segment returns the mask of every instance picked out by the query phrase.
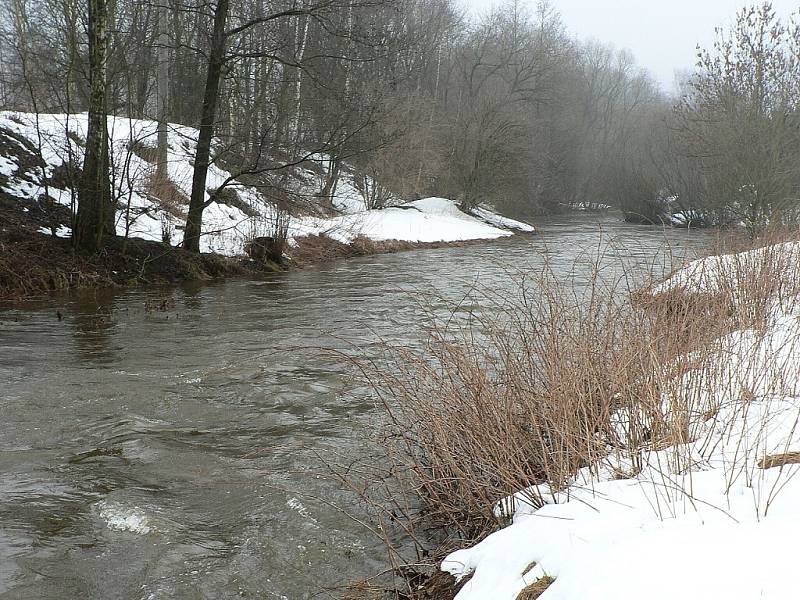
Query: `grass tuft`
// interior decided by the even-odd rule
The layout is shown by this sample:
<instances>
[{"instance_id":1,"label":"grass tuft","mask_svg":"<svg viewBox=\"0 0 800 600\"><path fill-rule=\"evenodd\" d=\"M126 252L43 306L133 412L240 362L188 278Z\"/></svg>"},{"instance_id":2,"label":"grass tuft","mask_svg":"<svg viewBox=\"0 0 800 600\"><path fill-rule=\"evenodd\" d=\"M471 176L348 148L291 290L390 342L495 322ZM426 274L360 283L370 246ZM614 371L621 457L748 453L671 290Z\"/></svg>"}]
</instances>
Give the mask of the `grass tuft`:
<instances>
[{"instance_id":1,"label":"grass tuft","mask_svg":"<svg viewBox=\"0 0 800 600\"><path fill-rule=\"evenodd\" d=\"M534 600L540 597L556 579L546 576L544 576L533 583L527 586L518 594L516 600Z\"/></svg>"}]
</instances>

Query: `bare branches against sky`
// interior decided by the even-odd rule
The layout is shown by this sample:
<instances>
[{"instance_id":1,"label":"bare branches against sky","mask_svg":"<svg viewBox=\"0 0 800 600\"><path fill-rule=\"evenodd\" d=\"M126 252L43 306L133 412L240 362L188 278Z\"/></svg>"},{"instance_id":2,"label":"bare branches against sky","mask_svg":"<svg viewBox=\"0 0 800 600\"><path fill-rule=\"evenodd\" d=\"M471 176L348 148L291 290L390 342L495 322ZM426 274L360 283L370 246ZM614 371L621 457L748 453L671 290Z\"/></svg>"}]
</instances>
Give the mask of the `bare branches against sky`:
<instances>
[{"instance_id":1,"label":"bare branches against sky","mask_svg":"<svg viewBox=\"0 0 800 600\"><path fill-rule=\"evenodd\" d=\"M581 39L594 38L632 51L638 63L649 70L665 91L673 90L676 71L691 69L696 61L696 46L710 47L713 40L715 27L728 28L740 8L754 1L740 0L551 0L553 7L559 12L568 31ZM460 0L471 15L477 17L503 2L501 0ZM792 0L773 0L772 4L779 16L785 17L800 9L800 3ZM533 8L537 0L529 0Z\"/></svg>"}]
</instances>

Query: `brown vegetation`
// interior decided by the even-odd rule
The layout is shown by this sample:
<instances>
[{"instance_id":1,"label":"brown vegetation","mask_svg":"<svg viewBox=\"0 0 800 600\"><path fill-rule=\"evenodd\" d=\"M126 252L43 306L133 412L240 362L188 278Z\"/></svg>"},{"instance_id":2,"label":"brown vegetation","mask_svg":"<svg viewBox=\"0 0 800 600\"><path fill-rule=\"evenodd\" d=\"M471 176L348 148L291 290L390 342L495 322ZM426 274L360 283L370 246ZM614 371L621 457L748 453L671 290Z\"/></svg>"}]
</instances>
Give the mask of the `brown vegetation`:
<instances>
[{"instance_id":1,"label":"brown vegetation","mask_svg":"<svg viewBox=\"0 0 800 600\"><path fill-rule=\"evenodd\" d=\"M135 239L114 238L103 252L94 256L83 256L73 251L69 240L40 234L27 229L0 229L0 299L13 299L89 287L106 287L178 282L188 280L205 280L244 274L252 271L247 265L239 261L212 254L197 255L158 243Z\"/></svg>"},{"instance_id":2,"label":"brown vegetation","mask_svg":"<svg viewBox=\"0 0 800 600\"><path fill-rule=\"evenodd\" d=\"M779 454L769 455L759 459L758 467L762 469L768 469L776 467L781 467L792 464L800 464L800 452L789 452Z\"/></svg>"},{"instance_id":3,"label":"brown vegetation","mask_svg":"<svg viewBox=\"0 0 800 600\"><path fill-rule=\"evenodd\" d=\"M519 593L516 600L534 600L540 597L555 580L551 577L545 576L529 585Z\"/></svg>"},{"instance_id":4,"label":"brown vegetation","mask_svg":"<svg viewBox=\"0 0 800 600\"><path fill-rule=\"evenodd\" d=\"M710 389L731 397L743 393L718 367L718 338L736 329L764 325L773 299L799 291L800 265L788 255L770 247L754 260L740 256L726 259L721 286L705 297L682 288L647 299L644 293L634 295L623 275L618 281L602 281L597 272L582 292L547 271L537 278L522 274L516 297L500 297L491 290L476 290L473 302L485 309L465 320L431 313L432 328L426 344L419 352L387 344L379 359L356 362L385 416L382 428L375 428L375 442L382 449L375 464L334 471L361 496L374 515L394 565L402 565L415 551L415 564L435 563L455 547L471 545L503 525L521 504L534 508L557 500L579 468L600 469L609 455L624 458L631 468L619 477L631 477L644 467L648 451L680 446L697 435L693 428L718 410L703 391ZM689 464L691 457L675 451L676 465ZM762 466L778 466L785 457L775 457Z\"/></svg>"},{"instance_id":5,"label":"brown vegetation","mask_svg":"<svg viewBox=\"0 0 800 600\"><path fill-rule=\"evenodd\" d=\"M365 580L350 584L341 596L341 600L453 600L458 593L470 579L472 576L466 576L457 582L452 575L435 569L429 574L423 574L413 569L405 569L407 587L403 589L388 589L385 585L375 584Z\"/></svg>"},{"instance_id":6,"label":"brown vegetation","mask_svg":"<svg viewBox=\"0 0 800 600\"><path fill-rule=\"evenodd\" d=\"M419 249L430 249L450 247L460 247L470 244L485 242L485 240L473 240L453 242L413 242L397 240L390 240L376 241L360 235L354 238L352 242L348 244L335 240L325 235L310 235L296 238L297 245L287 249L287 253L293 266L300 268L352 257L391 253Z\"/></svg>"},{"instance_id":7,"label":"brown vegetation","mask_svg":"<svg viewBox=\"0 0 800 600\"><path fill-rule=\"evenodd\" d=\"M148 181L148 194L157 200L161 208L166 212L175 217L181 218L185 218L186 210L188 203L188 198L173 181L168 178L163 178L153 174Z\"/></svg>"}]
</instances>

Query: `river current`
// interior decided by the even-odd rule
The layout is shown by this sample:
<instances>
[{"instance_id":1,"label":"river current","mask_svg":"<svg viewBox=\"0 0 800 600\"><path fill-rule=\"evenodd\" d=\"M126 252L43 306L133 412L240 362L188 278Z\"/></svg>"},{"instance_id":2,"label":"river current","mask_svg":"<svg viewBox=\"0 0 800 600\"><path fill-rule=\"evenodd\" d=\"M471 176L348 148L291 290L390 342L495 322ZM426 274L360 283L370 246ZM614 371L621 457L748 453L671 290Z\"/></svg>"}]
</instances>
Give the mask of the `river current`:
<instances>
[{"instance_id":1,"label":"river current","mask_svg":"<svg viewBox=\"0 0 800 600\"><path fill-rule=\"evenodd\" d=\"M443 311L478 287L513 293L511 270L538 270L546 259L554 271L580 287L600 249L600 266L613 277L624 263L637 274L663 268L692 255L711 239L708 233L624 225L611 216L578 215L542 223L538 235L464 246L367 257L277 275L261 280L115 292L88 292L4 306L0 312L0 599L190 599L334 597L329 588L382 568L381 544L334 506L352 506L353 498L326 475L321 460L365 452L364 426L375 416L369 392L352 384L350 363L327 350L367 356L377 352L382 339L416 348L422 339L427 312L420 310L420 295L433 295Z\"/></svg>"}]
</instances>

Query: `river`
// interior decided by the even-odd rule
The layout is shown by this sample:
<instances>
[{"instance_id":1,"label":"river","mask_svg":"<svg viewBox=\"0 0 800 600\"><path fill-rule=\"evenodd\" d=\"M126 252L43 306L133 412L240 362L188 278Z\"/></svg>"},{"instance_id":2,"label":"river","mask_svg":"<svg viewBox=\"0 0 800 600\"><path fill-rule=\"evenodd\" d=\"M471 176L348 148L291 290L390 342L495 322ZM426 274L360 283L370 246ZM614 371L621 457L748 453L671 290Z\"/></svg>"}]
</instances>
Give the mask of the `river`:
<instances>
[{"instance_id":1,"label":"river","mask_svg":"<svg viewBox=\"0 0 800 600\"><path fill-rule=\"evenodd\" d=\"M381 546L333 505L349 506L354 500L326 476L319 460L363 452L363 427L375 414L368 393L350 383L348 363L323 350L336 347L368 357L382 338L414 347L420 342L425 318L418 304L420 293L435 292L443 310L447 301L458 301L477 284L498 291L514 286L507 269L538 269L546 256L555 272L581 279L598 247L606 248L601 264L615 274L623 261L639 271L693 254L708 242L710 234L625 225L610 217L578 216L543 223L538 235L465 246L368 257L273 276L262 280L118 292L82 293L3 307L0 320L0 599L191 599L331 597L323 589L381 568Z\"/></svg>"}]
</instances>

